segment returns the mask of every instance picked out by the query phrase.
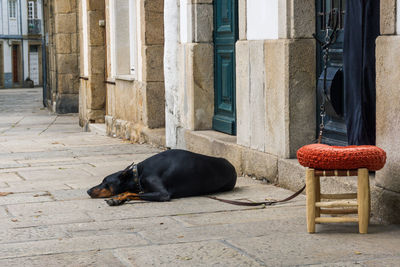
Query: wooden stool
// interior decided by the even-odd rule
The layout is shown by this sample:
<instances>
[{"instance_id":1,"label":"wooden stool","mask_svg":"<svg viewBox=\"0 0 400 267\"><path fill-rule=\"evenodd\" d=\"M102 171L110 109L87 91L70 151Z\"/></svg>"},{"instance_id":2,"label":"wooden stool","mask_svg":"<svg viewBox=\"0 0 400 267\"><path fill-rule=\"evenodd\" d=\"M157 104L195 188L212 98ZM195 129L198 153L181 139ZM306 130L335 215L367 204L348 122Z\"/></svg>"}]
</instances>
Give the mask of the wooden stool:
<instances>
[{"instance_id":1,"label":"wooden stool","mask_svg":"<svg viewBox=\"0 0 400 267\"><path fill-rule=\"evenodd\" d=\"M370 216L370 197L369 174L369 170L366 168L361 168L353 170L316 170L312 168L306 168L306 198L307 220L307 228L309 233L315 233L315 223L330 223L353 222L358 222L359 226L359 232L363 234L367 233ZM321 194L320 189L320 178L325 176L358 176L358 182L357 193L339 194ZM358 214L358 217L321 217L321 214ZM320 201L323 199L327 199L330 201Z\"/></svg>"}]
</instances>

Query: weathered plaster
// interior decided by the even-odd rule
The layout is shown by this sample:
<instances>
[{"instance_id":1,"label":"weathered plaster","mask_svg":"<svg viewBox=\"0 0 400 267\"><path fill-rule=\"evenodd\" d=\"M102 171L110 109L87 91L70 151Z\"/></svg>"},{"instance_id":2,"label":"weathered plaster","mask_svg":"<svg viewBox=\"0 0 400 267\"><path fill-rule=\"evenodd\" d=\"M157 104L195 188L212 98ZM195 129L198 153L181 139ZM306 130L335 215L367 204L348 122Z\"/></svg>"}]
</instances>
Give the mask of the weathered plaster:
<instances>
[{"instance_id":1,"label":"weathered plaster","mask_svg":"<svg viewBox=\"0 0 400 267\"><path fill-rule=\"evenodd\" d=\"M165 84L165 101L166 135L166 147L176 147L178 143L178 133L180 126L180 120L181 112L179 109L179 95L178 97L179 79L178 50L179 44L179 0L164 0L164 32L165 36L164 49L164 62Z\"/></svg>"}]
</instances>

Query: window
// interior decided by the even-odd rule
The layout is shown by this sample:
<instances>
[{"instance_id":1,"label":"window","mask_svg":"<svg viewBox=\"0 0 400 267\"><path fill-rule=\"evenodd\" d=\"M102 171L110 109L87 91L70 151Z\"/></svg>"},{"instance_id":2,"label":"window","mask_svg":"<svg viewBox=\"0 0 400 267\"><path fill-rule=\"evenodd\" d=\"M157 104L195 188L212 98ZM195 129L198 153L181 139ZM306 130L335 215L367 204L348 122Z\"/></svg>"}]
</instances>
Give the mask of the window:
<instances>
[{"instance_id":1,"label":"window","mask_svg":"<svg viewBox=\"0 0 400 267\"><path fill-rule=\"evenodd\" d=\"M15 19L16 17L16 12L17 8L16 10L17 5L16 0L9 0L9 18Z\"/></svg>"},{"instance_id":2,"label":"window","mask_svg":"<svg viewBox=\"0 0 400 267\"><path fill-rule=\"evenodd\" d=\"M129 28L130 48L130 74L136 75L136 68L137 62L136 64L137 52L137 39L136 35L137 31L137 27L136 18L137 18L136 13L137 15L136 8L136 0L129 0Z\"/></svg>"},{"instance_id":3,"label":"window","mask_svg":"<svg viewBox=\"0 0 400 267\"><path fill-rule=\"evenodd\" d=\"M137 46L137 14L138 10L136 4L138 0L115 0L110 2L110 20L109 24L110 28L110 50L111 72L111 77L129 75L131 79L137 77L137 55L138 51Z\"/></svg>"},{"instance_id":4,"label":"window","mask_svg":"<svg viewBox=\"0 0 400 267\"><path fill-rule=\"evenodd\" d=\"M28 1L28 19L37 19L38 17L37 1Z\"/></svg>"}]
</instances>

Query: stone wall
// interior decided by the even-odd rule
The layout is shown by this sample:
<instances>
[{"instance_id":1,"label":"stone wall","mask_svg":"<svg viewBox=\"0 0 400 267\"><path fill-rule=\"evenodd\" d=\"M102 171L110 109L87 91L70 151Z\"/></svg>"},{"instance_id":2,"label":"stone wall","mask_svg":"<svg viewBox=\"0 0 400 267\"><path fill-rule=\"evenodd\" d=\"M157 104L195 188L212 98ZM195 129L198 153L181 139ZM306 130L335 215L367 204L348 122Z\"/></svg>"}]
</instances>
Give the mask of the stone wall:
<instances>
[{"instance_id":1,"label":"stone wall","mask_svg":"<svg viewBox=\"0 0 400 267\"><path fill-rule=\"evenodd\" d=\"M138 63L136 75L117 75L112 78L111 71L111 57L107 56L106 72L108 79L107 87L106 114L105 118L108 135L116 136L138 142L144 130L164 127L165 123L165 96L163 64L164 48L164 0L147 0L145 1L137 1L140 14L139 31L137 32L138 40ZM112 29L107 28L107 47L108 55L110 52L110 38ZM109 14L106 14L106 18L109 19Z\"/></svg>"},{"instance_id":2,"label":"stone wall","mask_svg":"<svg viewBox=\"0 0 400 267\"><path fill-rule=\"evenodd\" d=\"M316 59L315 42L312 37L314 30L314 5L309 1L288 1L279 2L279 39L263 40L247 40L247 33L246 16L252 15L245 10L239 10L239 40L236 45L236 74L237 84L236 88L237 110L237 143L248 148L278 156L282 158L295 158L297 149L315 140L315 101ZM239 1L239 7L246 9L246 0Z\"/></svg>"},{"instance_id":3,"label":"stone wall","mask_svg":"<svg viewBox=\"0 0 400 267\"><path fill-rule=\"evenodd\" d=\"M86 1L87 35L87 55L88 72L86 77L84 70L84 54L80 58L80 73L81 78L79 92L80 100L79 111L80 117L80 125L83 126L89 122L96 123L104 123L106 95L105 74L105 30L104 26L99 24L101 20L105 21L105 2L96 0L81 0ZM84 33L81 19L79 24L80 34L80 48L83 52L83 35ZM83 18L82 4L79 4L79 10L80 18Z\"/></svg>"},{"instance_id":4,"label":"stone wall","mask_svg":"<svg viewBox=\"0 0 400 267\"><path fill-rule=\"evenodd\" d=\"M71 0L59 1L51 0L44 0L44 27L48 42L46 43L47 75L47 104L52 110L58 113L65 113L78 112L79 76L79 54L78 17L77 0Z\"/></svg>"},{"instance_id":5,"label":"stone wall","mask_svg":"<svg viewBox=\"0 0 400 267\"><path fill-rule=\"evenodd\" d=\"M384 168L376 173L376 187L373 192L373 197L377 199L374 209L383 222L400 223L400 216L399 212L400 204L400 143L398 139L398 134L400 131L400 122L398 116L400 109L397 103L400 101L400 93L398 89L398 82L400 78L400 67L398 63L400 60L400 36L396 34L396 0L381 0L381 36L377 37L376 46L376 140L377 145L386 151L387 155L387 161Z\"/></svg>"}]
</instances>

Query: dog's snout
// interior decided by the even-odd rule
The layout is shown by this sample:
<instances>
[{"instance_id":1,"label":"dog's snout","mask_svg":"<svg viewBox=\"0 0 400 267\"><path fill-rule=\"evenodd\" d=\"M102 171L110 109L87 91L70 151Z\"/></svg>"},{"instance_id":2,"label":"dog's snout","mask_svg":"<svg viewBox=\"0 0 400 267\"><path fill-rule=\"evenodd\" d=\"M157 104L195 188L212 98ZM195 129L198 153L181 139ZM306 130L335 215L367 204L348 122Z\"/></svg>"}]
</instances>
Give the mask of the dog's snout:
<instances>
[{"instance_id":1,"label":"dog's snout","mask_svg":"<svg viewBox=\"0 0 400 267\"><path fill-rule=\"evenodd\" d=\"M92 192L92 189L88 189L90 190L87 190L87 194L90 196Z\"/></svg>"}]
</instances>

